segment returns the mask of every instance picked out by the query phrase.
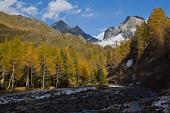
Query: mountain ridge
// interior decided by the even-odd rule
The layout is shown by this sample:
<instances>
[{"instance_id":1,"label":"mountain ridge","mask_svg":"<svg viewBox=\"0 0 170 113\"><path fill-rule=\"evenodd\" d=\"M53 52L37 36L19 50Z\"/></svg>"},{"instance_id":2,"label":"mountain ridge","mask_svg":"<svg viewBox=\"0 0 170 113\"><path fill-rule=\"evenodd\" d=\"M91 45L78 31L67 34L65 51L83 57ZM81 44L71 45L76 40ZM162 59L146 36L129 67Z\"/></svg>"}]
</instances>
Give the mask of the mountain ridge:
<instances>
[{"instance_id":1,"label":"mountain ridge","mask_svg":"<svg viewBox=\"0 0 170 113\"><path fill-rule=\"evenodd\" d=\"M50 26L45 23L41 21L23 16L19 15L12 15L2 12L0 12L0 42L4 42L6 39L7 41L15 38L19 38L23 41L33 42L34 44L38 45L42 43L43 42L50 44L55 44L55 45L64 47L67 46L77 46L88 43L81 37L70 34L62 34L61 32L57 31ZM77 42L77 45L73 44L73 43ZM65 37L69 37L70 38L65 38Z\"/></svg>"},{"instance_id":2,"label":"mountain ridge","mask_svg":"<svg viewBox=\"0 0 170 113\"><path fill-rule=\"evenodd\" d=\"M69 33L77 36L81 36L88 42L93 42L100 41L94 37L93 37L90 35L84 32L79 26L71 27L62 20L60 20L55 23L51 25L51 27L62 33Z\"/></svg>"},{"instance_id":3,"label":"mountain ridge","mask_svg":"<svg viewBox=\"0 0 170 113\"><path fill-rule=\"evenodd\" d=\"M108 45L114 47L118 45L120 45L120 43L126 40L127 40L133 36L137 28L137 26L141 26L144 22L145 24L145 19L139 16L127 16L127 18L121 23L117 26L115 27L112 26L108 28L104 31L104 35L102 40L97 43L98 44L103 46L107 46ZM101 36L102 35L97 35L100 36L100 37L95 37L97 38L100 38L101 39Z\"/></svg>"}]
</instances>

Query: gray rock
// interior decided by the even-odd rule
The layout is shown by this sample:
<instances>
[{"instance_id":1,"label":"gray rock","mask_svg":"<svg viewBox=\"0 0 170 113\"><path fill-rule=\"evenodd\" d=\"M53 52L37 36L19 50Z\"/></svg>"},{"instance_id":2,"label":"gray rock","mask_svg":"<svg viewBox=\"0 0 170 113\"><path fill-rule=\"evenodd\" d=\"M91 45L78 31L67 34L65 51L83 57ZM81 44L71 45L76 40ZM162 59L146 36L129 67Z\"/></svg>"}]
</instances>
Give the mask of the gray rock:
<instances>
[{"instance_id":1,"label":"gray rock","mask_svg":"<svg viewBox=\"0 0 170 113\"><path fill-rule=\"evenodd\" d=\"M104 36L104 40L106 40L119 34L121 31L120 29L112 27L108 28L105 32Z\"/></svg>"},{"instance_id":2,"label":"gray rock","mask_svg":"<svg viewBox=\"0 0 170 113\"><path fill-rule=\"evenodd\" d=\"M137 28L137 26L141 26L144 22L145 24L145 19L141 17L135 16L128 16L124 22L117 27L115 28L116 27L111 27L106 30L104 36L104 40L106 40L113 37L117 36L118 34L122 34L122 36L126 39L127 39L133 36Z\"/></svg>"}]
</instances>

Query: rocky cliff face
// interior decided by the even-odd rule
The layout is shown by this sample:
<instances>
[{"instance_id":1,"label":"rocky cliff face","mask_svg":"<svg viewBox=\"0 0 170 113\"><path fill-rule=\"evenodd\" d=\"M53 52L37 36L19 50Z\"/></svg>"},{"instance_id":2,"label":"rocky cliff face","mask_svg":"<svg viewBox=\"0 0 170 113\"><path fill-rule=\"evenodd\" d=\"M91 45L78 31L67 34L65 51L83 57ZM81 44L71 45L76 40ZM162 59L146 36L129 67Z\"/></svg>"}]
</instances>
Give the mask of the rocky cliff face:
<instances>
[{"instance_id":1,"label":"rocky cliff face","mask_svg":"<svg viewBox=\"0 0 170 113\"><path fill-rule=\"evenodd\" d=\"M136 31L138 25L139 27L141 25L146 22L145 21L143 18L136 16L130 16L128 17L127 18L120 26L120 28L124 37L127 38L128 38L134 35L135 31Z\"/></svg>"},{"instance_id":2,"label":"rocky cliff face","mask_svg":"<svg viewBox=\"0 0 170 113\"><path fill-rule=\"evenodd\" d=\"M86 41L91 42L95 42L99 40L95 38L86 33L78 26L77 26L73 28L66 24L64 21L61 20L57 22L52 25L52 27L58 31L60 31L62 33L68 33L78 36L82 36Z\"/></svg>"},{"instance_id":3,"label":"rocky cliff face","mask_svg":"<svg viewBox=\"0 0 170 113\"><path fill-rule=\"evenodd\" d=\"M137 26L139 26L145 22L146 21L142 18L137 16L128 16L124 22L117 27L116 28L112 27L108 28L105 32L104 38L102 39L106 40L115 36L119 35L121 33L123 37L127 39L128 38L132 36L136 30Z\"/></svg>"},{"instance_id":4,"label":"rocky cliff face","mask_svg":"<svg viewBox=\"0 0 170 113\"><path fill-rule=\"evenodd\" d=\"M104 40L106 40L118 35L119 34L121 33L121 30L114 27L109 27L105 32L103 39Z\"/></svg>"},{"instance_id":5,"label":"rocky cliff face","mask_svg":"<svg viewBox=\"0 0 170 113\"><path fill-rule=\"evenodd\" d=\"M133 36L137 28L137 26L139 26L143 24L144 22L145 24L145 19L141 17L135 16L128 16L125 21L122 22L119 26L115 27L110 27L105 31L104 36L102 41L97 44L99 44L103 46L109 45L112 46L116 46L120 44L120 42L125 41L123 40L128 40L129 38Z\"/></svg>"}]
</instances>

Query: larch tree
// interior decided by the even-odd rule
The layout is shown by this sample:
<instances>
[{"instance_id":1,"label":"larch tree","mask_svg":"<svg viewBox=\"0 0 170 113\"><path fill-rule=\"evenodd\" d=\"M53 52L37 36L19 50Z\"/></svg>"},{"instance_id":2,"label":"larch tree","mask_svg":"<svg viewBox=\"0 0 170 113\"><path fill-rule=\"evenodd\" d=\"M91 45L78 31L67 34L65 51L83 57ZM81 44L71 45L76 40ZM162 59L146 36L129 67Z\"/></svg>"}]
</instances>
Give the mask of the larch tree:
<instances>
[{"instance_id":1,"label":"larch tree","mask_svg":"<svg viewBox=\"0 0 170 113\"><path fill-rule=\"evenodd\" d=\"M0 44L0 62L1 72L0 81L1 87L5 88L5 76L8 71L9 67L10 67L10 63L8 57L7 58L8 53L8 49L9 49L8 45L6 42L2 44Z\"/></svg>"},{"instance_id":2,"label":"larch tree","mask_svg":"<svg viewBox=\"0 0 170 113\"><path fill-rule=\"evenodd\" d=\"M26 88L29 88L30 86L33 87L34 85L34 81L33 83L34 77L34 75L33 75L37 70L38 72L39 65L38 58L38 54L37 50L33 45L32 43L26 43L25 46L25 51L23 57L23 61L26 68Z\"/></svg>"},{"instance_id":3,"label":"larch tree","mask_svg":"<svg viewBox=\"0 0 170 113\"><path fill-rule=\"evenodd\" d=\"M149 18L147 25L148 25L149 34L152 42L153 39L153 41L157 41L161 44L163 44L164 38L164 32L167 21L167 19L164 12L161 8L158 8L154 9L150 17Z\"/></svg>"},{"instance_id":4,"label":"larch tree","mask_svg":"<svg viewBox=\"0 0 170 113\"><path fill-rule=\"evenodd\" d=\"M42 43L38 49L39 51L39 58L41 70L42 77L41 88L42 89L46 88L45 87L45 79L47 75L47 71L46 67L47 63L48 53L49 52L48 49L47 45L43 43L43 45Z\"/></svg>"},{"instance_id":5,"label":"larch tree","mask_svg":"<svg viewBox=\"0 0 170 113\"><path fill-rule=\"evenodd\" d=\"M22 59L23 52L24 52L22 48L23 48L23 45L21 41L17 38L13 40L12 40L7 43L9 47L7 55L6 54L8 61L9 59L10 64L12 69L11 69L12 71L10 76L9 83L7 88L8 90L11 86L13 92L15 89L15 84L16 80L20 78L21 77L21 73L20 71L22 67L21 59ZM19 71L16 71L17 70Z\"/></svg>"},{"instance_id":6,"label":"larch tree","mask_svg":"<svg viewBox=\"0 0 170 113\"><path fill-rule=\"evenodd\" d=\"M61 65L61 59L60 50L56 48L55 49L55 56L54 61L56 65L55 64L56 68L56 73L54 77L55 79L55 86L57 89L60 84L58 83L60 83L59 80L62 76Z\"/></svg>"},{"instance_id":7,"label":"larch tree","mask_svg":"<svg viewBox=\"0 0 170 113\"><path fill-rule=\"evenodd\" d=\"M48 54L46 60L47 58L46 63L46 68L48 72L48 73L50 76L48 77L54 78L54 76L56 76L58 70L57 69L57 61L58 63L57 59L58 55L57 57L57 52L58 52L55 47L51 46L52 47L48 48L48 53L47 51ZM58 81L55 82L57 82L55 86L57 87Z\"/></svg>"},{"instance_id":8,"label":"larch tree","mask_svg":"<svg viewBox=\"0 0 170 113\"><path fill-rule=\"evenodd\" d=\"M62 81L61 81L63 86L68 86L69 84L69 68L68 61L68 57L67 53L63 50L60 51L61 57L61 66L62 72L63 78L62 76Z\"/></svg>"}]
</instances>

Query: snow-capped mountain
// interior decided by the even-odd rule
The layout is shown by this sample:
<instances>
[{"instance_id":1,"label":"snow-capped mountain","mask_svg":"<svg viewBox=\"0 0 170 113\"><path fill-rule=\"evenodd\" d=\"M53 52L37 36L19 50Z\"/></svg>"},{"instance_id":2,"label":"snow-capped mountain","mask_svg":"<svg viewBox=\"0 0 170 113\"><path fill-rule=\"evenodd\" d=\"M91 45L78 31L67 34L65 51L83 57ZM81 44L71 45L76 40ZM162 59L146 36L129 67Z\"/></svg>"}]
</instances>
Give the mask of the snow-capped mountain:
<instances>
[{"instance_id":1,"label":"snow-capped mountain","mask_svg":"<svg viewBox=\"0 0 170 113\"><path fill-rule=\"evenodd\" d=\"M79 26L73 27L73 28L68 25L62 20L61 20L57 22L52 25L51 26L58 31L60 31L62 33L68 33L78 36L82 36L86 41L90 42L94 42L99 41L99 40L91 36L83 31Z\"/></svg>"},{"instance_id":2,"label":"snow-capped mountain","mask_svg":"<svg viewBox=\"0 0 170 113\"><path fill-rule=\"evenodd\" d=\"M99 35L95 36L92 36L99 40L102 41L104 36L105 32L100 33Z\"/></svg>"},{"instance_id":3,"label":"snow-capped mountain","mask_svg":"<svg viewBox=\"0 0 170 113\"><path fill-rule=\"evenodd\" d=\"M119 26L115 27L109 27L103 34L103 32L96 37L96 38L101 39L103 40L100 41L96 43L103 46L107 46L108 45L113 47L117 46L121 44L121 42L128 40L129 38L133 36L137 28L137 26L139 26L143 24L144 22L145 24L145 19L141 17L137 16L128 16L125 21L122 22Z\"/></svg>"},{"instance_id":4,"label":"snow-capped mountain","mask_svg":"<svg viewBox=\"0 0 170 113\"><path fill-rule=\"evenodd\" d=\"M122 41L123 42L126 40L128 40L124 38L121 33L116 36L114 36L106 40L103 40L99 42L96 43L103 46L110 46L115 47L120 45Z\"/></svg>"}]
</instances>

